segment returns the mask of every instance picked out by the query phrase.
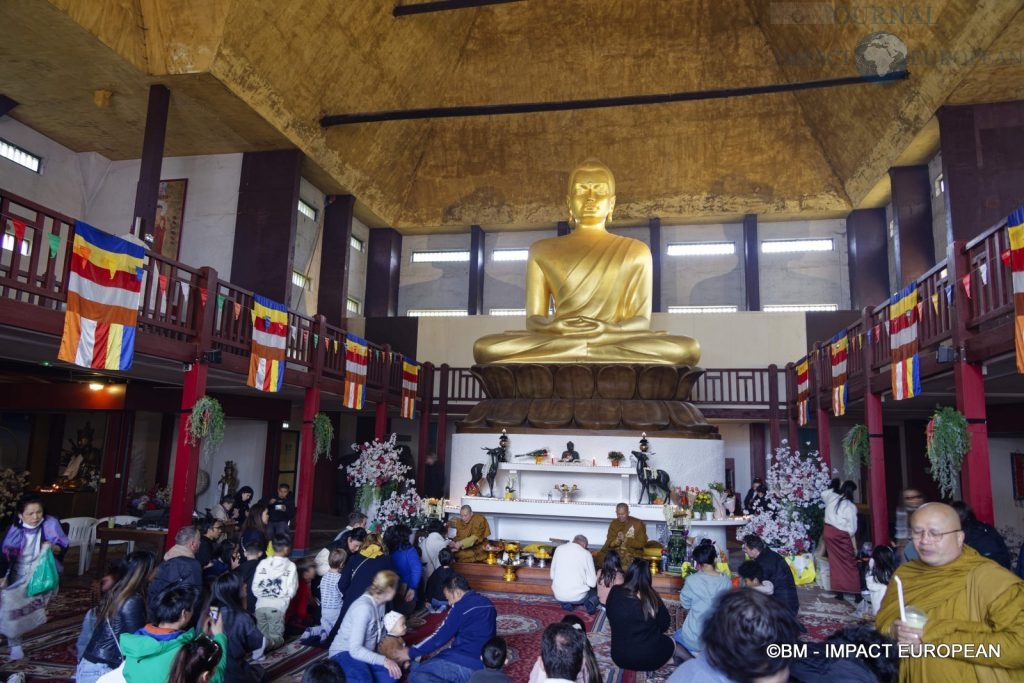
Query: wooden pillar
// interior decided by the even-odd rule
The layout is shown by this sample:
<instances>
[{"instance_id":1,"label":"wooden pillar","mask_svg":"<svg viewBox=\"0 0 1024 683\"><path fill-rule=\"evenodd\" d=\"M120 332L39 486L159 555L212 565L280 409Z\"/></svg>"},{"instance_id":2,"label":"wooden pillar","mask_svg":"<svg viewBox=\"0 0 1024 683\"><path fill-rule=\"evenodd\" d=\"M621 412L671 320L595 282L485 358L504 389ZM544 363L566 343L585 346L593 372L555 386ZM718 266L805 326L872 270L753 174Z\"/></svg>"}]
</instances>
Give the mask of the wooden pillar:
<instances>
[{"instance_id":1,"label":"wooden pillar","mask_svg":"<svg viewBox=\"0 0 1024 683\"><path fill-rule=\"evenodd\" d=\"M132 411L109 412L101 472L102 480L98 491L96 516L100 517L120 514L123 507L123 498L129 474L131 441L136 413Z\"/></svg>"},{"instance_id":2,"label":"wooden pillar","mask_svg":"<svg viewBox=\"0 0 1024 683\"><path fill-rule=\"evenodd\" d=\"M1020 162L1021 128L1024 117L1024 100L999 103L941 107L937 113L939 123L943 173L947 189L948 243L971 240L1004 218L1021 203L1021 189L1024 185L1024 166Z\"/></svg>"},{"instance_id":3,"label":"wooden pillar","mask_svg":"<svg viewBox=\"0 0 1024 683\"><path fill-rule=\"evenodd\" d=\"M165 142L169 105L170 91L163 85L155 84L150 86L139 176L136 192L134 216L142 222L139 237L152 247L152 237L156 219L160 178Z\"/></svg>"},{"instance_id":4,"label":"wooden pillar","mask_svg":"<svg viewBox=\"0 0 1024 683\"><path fill-rule=\"evenodd\" d=\"M325 334L326 318L323 314L315 316L313 323L313 339L320 339L321 343L314 345L311 372L314 379L313 385L305 390L303 408L303 417L296 475L297 479L295 498L296 508L293 552L301 557L309 546L315 475L314 453L315 449L315 438L313 428L314 419L320 410L321 392L318 381L323 370L327 338Z\"/></svg>"},{"instance_id":5,"label":"wooden pillar","mask_svg":"<svg viewBox=\"0 0 1024 683\"><path fill-rule=\"evenodd\" d=\"M900 287L904 287L915 281L935 264L935 255L931 203L931 191L927 165L895 167L889 169L894 227L893 243L895 251L895 274Z\"/></svg>"},{"instance_id":6,"label":"wooden pillar","mask_svg":"<svg viewBox=\"0 0 1024 683\"><path fill-rule=\"evenodd\" d=\"M401 257L402 249L402 236L393 228L376 228L370 230L367 253L367 275L364 313L366 317L392 317L397 315Z\"/></svg>"},{"instance_id":7,"label":"wooden pillar","mask_svg":"<svg viewBox=\"0 0 1024 683\"><path fill-rule=\"evenodd\" d=\"M261 497L270 497L276 494L280 465L281 443L284 429L280 420L274 420L267 423L267 435L264 459L263 483Z\"/></svg>"},{"instance_id":8,"label":"wooden pillar","mask_svg":"<svg viewBox=\"0 0 1024 683\"><path fill-rule=\"evenodd\" d=\"M661 223L660 218L650 218L649 223L649 242L652 255L652 312L664 312L662 297L662 256L663 252Z\"/></svg>"},{"instance_id":9,"label":"wooden pillar","mask_svg":"<svg viewBox=\"0 0 1024 683\"><path fill-rule=\"evenodd\" d=\"M201 361L203 353L210 349L215 311L217 271L204 266L200 271L198 286L209 293L207 297L198 297L196 304L196 357L185 372L180 407L181 411L178 423L177 445L169 511L169 531L166 544L167 549L174 545L174 537L178 529L192 524L192 514L194 509L196 485L199 468L199 447L188 445L187 420L196 401L206 393L208 365Z\"/></svg>"},{"instance_id":10,"label":"wooden pillar","mask_svg":"<svg viewBox=\"0 0 1024 683\"><path fill-rule=\"evenodd\" d=\"M848 267L851 297L851 309L859 310L867 306L873 306L889 297L890 293L889 280L888 240L885 209L858 209L850 213L846 220L846 227L848 247Z\"/></svg>"},{"instance_id":11,"label":"wooden pillar","mask_svg":"<svg viewBox=\"0 0 1024 683\"><path fill-rule=\"evenodd\" d=\"M239 286L279 302L286 303L291 299L295 239L297 227L297 211L303 154L297 150L247 153L243 154L232 260L231 282Z\"/></svg>"},{"instance_id":12,"label":"wooden pillar","mask_svg":"<svg viewBox=\"0 0 1024 683\"><path fill-rule=\"evenodd\" d=\"M759 275L759 263L757 218L756 214L746 214L743 219L744 278L745 279L746 311L761 311Z\"/></svg>"},{"instance_id":13,"label":"wooden pillar","mask_svg":"<svg viewBox=\"0 0 1024 683\"><path fill-rule=\"evenodd\" d=\"M766 460L765 456L767 449L765 424L752 423L748 425L750 444L750 473L751 479L758 478L764 481L766 477Z\"/></svg>"},{"instance_id":14,"label":"wooden pillar","mask_svg":"<svg viewBox=\"0 0 1024 683\"><path fill-rule=\"evenodd\" d=\"M416 477L417 487L421 495L425 492L426 456L430 452L429 443L429 429L432 411L433 393L433 386L435 371L434 365L426 361L421 367L419 385L419 396L421 408L419 418L419 435L418 450L419 454Z\"/></svg>"},{"instance_id":15,"label":"wooden pillar","mask_svg":"<svg viewBox=\"0 0 1024 683\"><path fill-rule=\"evenodd\" d=\"M830 443L830 418L829 414L830 402L823 401L822 384L823 379L822 375L825 368L831 375L831 367L827 350L823 355L820 341L815 346L811 356L813 360L809 371L810 395L814 398L816 407L816 424L819 455L830 470L832 466ZM822 362L827 363L823 370ZM831 390L826 390L829 396Z\"/></svg>"},{"instance_id":16,"label":"wooden pillar","mask_svg":"<svg viewBox=\"0 0 1024 683\"><path fill-rule=\"evenodd\" d=\"M786 408L787 432L789 445L791 449L798 448L799 444L799 425L797 420L794 415L796 403L796 377L795 364L789 362L786 366L786 385L787 397L785 402Z\"/></svg>"},{"instance_id":17,"label":"wooden pillar","mask_svg":"<svg viewBox=\"0 0 1024 683\"><path fill-rule=\"evenodd\" d=\"M436 443L436 451L438 458L439 466L443 467L446 459L447 439L447 419L449 384L450 368L448 364L442 364L440 368L440 380L438 404L438 413Z\"/></svg>"},{"instance_id":18,"label":"wooden pillar","mask_svg":"<svg viewBox=\"0 0 1024 683\"><path fill-rule=\"evenodd\" d=\"M768 380L769 424L770 443L772 452L781 445L780 426L780 420L781 416L779 410L780 403L779 390L779 369L774 363L768 366Z\"/></svg>"},{"instance_id":19,"label":"wooden pillar","mask_svg":"<svg viewBox=\"0 0 1024 683\"><path fill-rule=\"evenodd\" d=\"M324 316L328 324L345 327L345 320L348 316L347 306L349 273L351 261L350 256L354 204L355 200L352 195L331 195L326 198L321 246L322 250L317 295L317 311Z\"/></svg>"},{"instance_id":20,"label":"wooden pillar","mask_svg":"<svg viewBox=\"0 0 1024 683\"><path fill-rule=\"evenodd\" d=\"M471 225L471 234L470 265L467 309L469 315L480 315L484 313L483 306L485 270L485 233L479 225Z\"/></svg>"}]
</instances>

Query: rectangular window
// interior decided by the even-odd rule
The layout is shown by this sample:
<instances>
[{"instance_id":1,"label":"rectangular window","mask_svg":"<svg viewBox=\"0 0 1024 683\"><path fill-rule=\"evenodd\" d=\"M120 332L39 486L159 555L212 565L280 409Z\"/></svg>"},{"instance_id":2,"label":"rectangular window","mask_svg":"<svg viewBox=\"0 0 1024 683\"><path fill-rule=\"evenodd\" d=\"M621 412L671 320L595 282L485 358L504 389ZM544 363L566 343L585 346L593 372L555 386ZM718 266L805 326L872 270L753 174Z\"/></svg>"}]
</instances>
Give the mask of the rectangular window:
<instances>
[{"instance_id":1,"label":"rectangular window","mask_svg":"<svg viewBox=\"0 0 1024 683\"><path fill-rule=\"evenodd\" d=\"M412 257L412 263L435 263L458 262L467 262L471 259L469 250L435 250L433 251L414 251Z\"/></svg>"},{"instance_id":2,"label":"rectangular window","mask_svg":"<svg viewBox=\"0 0 1024 683\"><path fill-rule=\"evenodd\" d=\"M794 304L792 305L765 305L762 310L765 312L813 312L838 311L838 304Z\"/></svg>"},{"instance_id":3,"label":"rectangular window","mask_svg":"<svg viewBox=\"0 0 1024 683\"><path fill-rule=\"evenodd\" d=\"M670 256L697 256L720 255L730 255L735 253L735 242L701 242L699 243L670 243L667 247L666 253Z\"/></svg>"},{"instance_id":4,"label":"rectangular window","mask_svg":"<svg viewBox=\"0 0 1024 683\"><path fill-rule=\"evenodd\" d=\"M306 289L309 283L309 279L305 276L297 271L293 271L292 276L292 284L301 288Z\"/></svg>"},{"instance_id":5,"label":"rectangular window","mask_svg":"<svg viewBox=\"0 0 1024 683\"><path fill-rule=\"evenodd\" d=\"M737 313L738 307L734 305L726 305L714 306L710 305L708 306L668 306L668 313L683 313L687 314L694 313Z\"/></svg>"},{"instance_id":6,"label":"rectangular window","mask_svg":"<svg viewBox=\"0 0 1024 683\"><path fill-rule=\"evenodd\" d=\"M468 312L464 309L410 309L407 313L408 316L415 317L464 317L468 316Z\"/></svg>"},{"instance_id":7,"label":"rectangular window","mask_svg":"<svg viewBox=\"0 0 1024 683\"><path fill-rule=\"evenodd\" d=\"M364 252L364 241L354 235L350 237L350 246L352 250L359 252Z\"/></svg>"},{"instance_id":8,"label":"rectangular window","mask_svg":"<svg viewBox=\"0 0 1024 683\"><path fill-rule=\"evenodd\" d=\"M495 249L492 255L492 261L499 262L525 261L528 259L529 249Z\"/></svg>"},{"instance_id":9,"label":"rectangular window","mask_svg":"<svg viewBox=\"0 0 1024 683\"><path fill-rule=\"evenodd\" d=\"M315 221L317 220L317 210L311 205L299 198L298 203L298 212L310 220Z\"/></svg>"},{"instance_id":10,"label":"rectangular window","mask_svg":"<svg viewBox=\"0 0 1024 683\"><path fill-rule=\"evenodd\" d=\"M834 244L832 239L794 239L792 240L767 240L761 243L761 249L762 253L790 253L809 252L834 251Z\"/></svg>"},{"instance_id":11,"label":"rectangular window","mask_svg":"<svg viewBox=\"0 0 1024 683\"><path fill-rule=\"evenodd\" d=\"M515 309L511 308L493 308L488 310L488 314L492 316L525 316L526 312L524 308Z\"/></svg>"},{"instance_id":12,"label":"rectangular window","mask_svg":"<svg viewBox=\"0 0 1024 683\"><path fill-rule=\"evenodd\" d=\"M2 249L5 251L13 251L15 242L15 238L14 235L8 233L3 235L2 244ZM31 249L31 243L27 238L23 238L20 244L20 248L19 250L22 256L29 256Z\"/></svg>"},{"instance_id":13,"label":"rectangular window","mask_svg":"<svg viewBox=\"0 0 1024 683\"><path fill-rule=\"evenodd\" d=\"M359 315L361 314L361 303L359 300L349 297L347 299L347 311L352 314Z\"/></svg>"},{"instance_id":14,"label":"rectangular window","mask_svg":"<svg viewBox=\"0 0 1024 683\"><path fill-rule=\"evenodd\" d=\"M0 156L20 165L36 173L40 173L41 162L41 158L1 138L0 139Z\"/></svg>"}]
</instances>

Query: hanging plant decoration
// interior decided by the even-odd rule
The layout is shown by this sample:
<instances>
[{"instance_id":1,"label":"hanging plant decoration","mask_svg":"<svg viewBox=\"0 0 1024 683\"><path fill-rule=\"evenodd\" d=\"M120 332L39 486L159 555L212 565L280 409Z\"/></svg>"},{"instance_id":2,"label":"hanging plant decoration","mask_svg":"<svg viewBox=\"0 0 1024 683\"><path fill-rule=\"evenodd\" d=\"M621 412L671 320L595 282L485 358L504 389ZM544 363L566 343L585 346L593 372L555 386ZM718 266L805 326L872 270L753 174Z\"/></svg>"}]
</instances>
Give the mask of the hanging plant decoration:
<instances>
[{"instance_id":1,"label":"hanging plant decoration","mask_svg":"<svg viewBox=\"0 0 1024 683\"><path fill-rule=\"evenodd\" d=\"M856 475L859 468L863 466L868 466L870 462L870 447L868 430L865 424L857 424L846 433L841 441L845 458L844 469L845 474L849 479Z\"/></svg>"},{"instance_id":2,"label":"hanging plant decoration","mask_svg":"<svg viewBox=\"0 0 1024 683\"><path fill-rule=\"evenodd\" d=\"M313 420L314 450L314 465L318 462L321 457L326 457L329 461L331 458L331 446L334 436L335 431L329 417L325 413L321 412L316 414Z\"/></svg>"},{"instance_id":3,"label":"hanging plant decoration","mask_svg":"<svg viewBox=\"0 0 1024 683\"><path fill-rule=\"evenodd\" d=\"M224 413L219 401L205 394L196 401L186 423L187 443L192 446L203 445L201 450L203 457L209 457L216 449L222 441L224 436Z\"/></svg>"},{"instance_id":4,"label":"hanging plant decoration","mask_svg":"<svg viewBox=\"0 0 1024 683\"><path fill-rule=\"evenodd\" d=\"M971 439L966 419L963 414L951 407L942 407L935 412L927 427L927 453L931 466L931 475L939 485L940 495L950 499L955 493L964 456L970 451Z\"/></svg>"}]
</instances>

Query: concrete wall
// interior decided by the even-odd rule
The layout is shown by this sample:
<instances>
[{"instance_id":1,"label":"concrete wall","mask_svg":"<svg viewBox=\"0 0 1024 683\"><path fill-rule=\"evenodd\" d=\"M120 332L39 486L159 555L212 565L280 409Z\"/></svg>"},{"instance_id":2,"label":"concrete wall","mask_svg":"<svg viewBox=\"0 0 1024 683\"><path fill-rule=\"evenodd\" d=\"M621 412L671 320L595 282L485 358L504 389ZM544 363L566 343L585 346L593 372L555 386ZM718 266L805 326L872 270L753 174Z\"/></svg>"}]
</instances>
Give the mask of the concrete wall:
<instances>
[{"instance_id":1,"label":"concrete wall","mask_svg":"<svg viewBox=\"0 0 1024 683\"><path fill-rule=\"evenodd\" d=\"M107 160L99 155L80 155L14 120L9 116L0 117L0 137L42 159L40 174L8 160L0 158L0 187L31 201L73 218L78 218L83 215L85 202L85 184L83 180L83 168L92 169L98 156L100 169Z\"/></svg>"},{"instance_id":2,"label":"concrete wall","mask_svg":"<svg viewBox=\"0 0 1024 683\"><path fill-rule=\"evenodd\" d=\"M850 305L847 244L844 219L758 223L758 241L786 239L833 239L834 251L775 254L759 253L761 305L834 303L841 309L848 309Z\"/></svg>"},{"instance_id":3,"label":"concrete wall","mask_svg":"<svg viewBox=\"0 0 1024 683\"><path fill-rule=\"evenodd\" d=\"M320 190L303 178L300 182L300 199L311 206L316 210L316 220L311 220L301 212L297 212L297 222L293 269L307 278L307 284L305 288L292 284L289 306L308 316L316 315L317 309L320 265L322 256L321 243L324 212L324 195Z\"/></svg>"},{"instance_id":4,"label":"concrete wall","mask_svg":"<svg viewBox=\"0 0 1024 683\"><path fill-rule=\"evenodd\" d=\"M466 233L446 235L416 235L403 237L402 247L401 275L398 302L398 314L403 317L411 309L467 309L468 301L469 262L439 263L412 263L412 256L415 251L437 250L468 250L470 246L470 235Z\"/></svg>"},{"instance_id":5,"label":"concrete wall","mask_svg":"<svg viewBox=\"0 0 1024 683\"><path fill-rule=\"evenodd\" d=\"M947 210L948 193L943 191L936 197L935 190L935 180L942 172L942 156L940 151L928 162L929 181L931 189L931 200L933 235L936 262L946 259L948 242L949 224Z\"/></svg>"},{"instance_id":6,"label":"concrete wall","mask_svg":"<svg viewBox=\"0 0 1024 683\"><path fill-rule=\"evenodd\" d=\"M1012 462L1011 454L1024 452L1024 436L1014 438L994 437L989 439L990 466L995 522L996 527L1010 526L1016 528L1019 532L1024 531L1024 508L1014 499Z\"/></svg>"},{"instance_id":7,"label":"concrete wall","mask_svg":"<svg viewBox=\"0 0 1024 683\"><path fill-rule=\"evenodd\" d=\"M367 266L367 256L366 251L369 239L369 228L357 219L353 217L352 235L360 240L363 244L363 251L349 250L350 257L348 291L348 296L360 303L360 314L363 311L362 307L365 301Z\"/></svg>"},{"instance_id":8,"label":"concrete wall","mask_svg":"<svg viewBox=\"0 0 1024 683\"><path fill-rule=\"evenodd\" d=\"M483 306L485 313L495 309L523 309L525 305L525 285L526 261L493 261L493 255L496 249L527 249L536 241L557 236L555 230L540 231L504 232L487 233L485 240L485 272Z\"/></svg>"},{"instance_id":9,"label":"concrete wall","mask_svg":"<svg viewBox=\"0 0 1024 683\"><path fill-rule=\"evenodd\" d=\"M745 288L742 249L743 230L741 224L706 224L682 226L662 226L662 301L665 311L670 306L701 306L734 305L740 310L745 309ZM731 255L685 256L670 256L665 253L669 244L692 242L734 242L737 250Z\"/></svg>"}]
</instances>

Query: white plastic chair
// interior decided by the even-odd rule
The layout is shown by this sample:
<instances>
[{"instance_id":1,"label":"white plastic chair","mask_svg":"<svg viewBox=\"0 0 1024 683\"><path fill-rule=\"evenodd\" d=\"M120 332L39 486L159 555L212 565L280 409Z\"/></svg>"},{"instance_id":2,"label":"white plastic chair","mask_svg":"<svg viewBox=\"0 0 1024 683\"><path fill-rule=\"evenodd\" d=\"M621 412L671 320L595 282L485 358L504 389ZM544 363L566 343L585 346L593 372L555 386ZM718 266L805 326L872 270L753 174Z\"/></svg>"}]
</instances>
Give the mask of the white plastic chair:
<instances>
[{"instance_id":1,"label":"white plastic chair","mask_svg":"<svg viewBox=\"0 0 1024 683\"><path fill-rule=\"evenodd\" d=\"M97 520L91 517L74 517L61 520L62 523L67 523L69 528L67 534L69 541L69 548L78 547L80 555L78 575L82 575L90 567L92 550L95 539L94 533Z\"/></svg>"},{"instance_id":2,"label":"white plastic chair","mask_svg":"<svg viewBox=\"0 0 1024 683\"><path fill-rule=\"evenodd\" d=\"M123 526L130 525L140 520L140 517L128 515L117 515L110 517L105 517L97 519L93 534L94 543L96 543L98 537L95 530L102 526L108 525L110 519L114 519L114 524ZM129 553L133 552L135 543L133 540L112 540L108 542L108 547L116 545L127 544L126 552Z\"/></svg>"}]
</instances>

